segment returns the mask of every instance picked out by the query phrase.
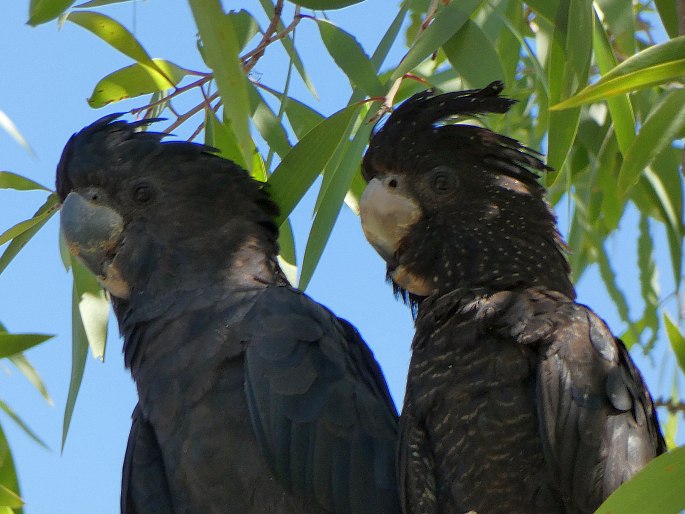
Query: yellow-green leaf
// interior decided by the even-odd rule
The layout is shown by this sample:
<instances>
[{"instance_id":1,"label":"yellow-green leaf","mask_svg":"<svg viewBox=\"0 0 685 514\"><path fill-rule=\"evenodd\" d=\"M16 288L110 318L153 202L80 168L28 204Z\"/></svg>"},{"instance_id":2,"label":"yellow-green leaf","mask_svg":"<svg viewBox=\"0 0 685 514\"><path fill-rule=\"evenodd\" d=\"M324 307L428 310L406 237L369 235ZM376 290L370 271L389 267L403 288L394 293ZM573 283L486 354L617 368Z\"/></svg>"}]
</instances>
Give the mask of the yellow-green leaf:
<instances>
[{"instance_id":1,"label":"yellow-green leaf","mask_svg":"<svg viewBox=\"0 0 685 514\"><path fill-rule=\"evenodd\" d=\"M551 107L550 110L562 110L605 99L612 96L666 83L680 79L685 76L685 36L681 36L666 42L652 46L632 56L606 74L596 83L587 87L575 95Z\"/></svg>"},{"instance_id":2,"label":"yellow-green leaf","mask_svg":"<svg viewBox=\"0 0 685 514\"><path fill-rule=\"evenodd\" d=\"M0 235L0 246L4 244L30 229L53 215L59 208L59 204L57 195L53 193L48 198L45 203L32 218L21 222L15 225Z\"/></svg>"},{"instance_id":3,"label":"yellow-green leaf","mask_svg":"<svg viewBox=\"0 0 685 514\"><path fill-rule=\"evenodd\" d=\"M36 26L52 20L64 13L75 0L31 0L29 10L29 19L27 23L32 26Z\"/></svg>"},{"instance_id":4,"label":"yellow-green leaf","mask_svg":"<svg viewBox=\"0 0 685 514\"><path fill-rule=\"evenodd\" d=\"M230 121L230 126L235 136L248 172L251 168L254 146L249 129L249 115L248 110L249 102L247 78L239 59L239 47L238 40L233 23L226 23L220 0L189 0L190 6L203 43L203 51L208 64L213 70L218 89L222 99L224 108L223 114L224 122Z\"/></svg>"},{"instance_id":5,"label":"yellow-green leaf","mask_svg":"<svg viewBox=\"0 0 685 514\"><path fill-rule=\"evenodd\" d=\"M25 190L40 190L51 191L46 187L32 180L20 175L10 172L4 171L0 171L0 188L6 189Z\"/></svg>"},{"instance_id":6,"label":"yellow-green leaf","mask_svg":"<svg viewBox=\"0 0 685 514\"><path fill-rule=\"evenodd\" d=\"M19 131L18 129L11 119L0 109L0 126L19 144L30 154L35 157L35 153L31 147L28 142Z\"/></svg>"},{"instance_id":7,"label":"yellow-green leaf","mask_svg":"<svg viewBox=\"0 0 685 514\"><path fill-rule=\"evenodd\" d=\"M122 68L106 76L97 83L88 101L89 105L94 108L100 108L111 103L155 92L163 91L178 84L187 74L187 70L167 61L159 59L152 59L159 69L163 70L164 76L152 68L138 63Z\"/></svg>"},{"instance_id":8,"label":"yellow-green leaf","mask_svg":"<svg viewBox=\"0 0 685 514\"><path fill-rule=\"evenodd\" d=\"M22 506L23 502L21 498L15 493L6 487L0 484L0 506L4 507L17 508Z\"/></svg>"},{"instance_id":9,"label":"yellow-green leaf","mask_svg":"<svg viewBox=\"0 0 685 514\"><path fill-rule=\"evenodd\" d=\"M88 30L116 49L134 60L144 66L149 67L165 78L165 72L158 67L132 33L117 21L107 16L91 11L78 11L67 14L66 19ZM170 88L173 85L172 80L166 78Z\"/></svg>"},{"instance_id":10,"label":"yellow-green leaf","mask_svg":"<svg viewBox=\"0 0 685 514\"><path fill-rule=\"evenodd\" d=\"M44 334L20 334L0 333L0 358L5 358L24 351L40 344L55 336Z\"/></svg>"}]
</instances>

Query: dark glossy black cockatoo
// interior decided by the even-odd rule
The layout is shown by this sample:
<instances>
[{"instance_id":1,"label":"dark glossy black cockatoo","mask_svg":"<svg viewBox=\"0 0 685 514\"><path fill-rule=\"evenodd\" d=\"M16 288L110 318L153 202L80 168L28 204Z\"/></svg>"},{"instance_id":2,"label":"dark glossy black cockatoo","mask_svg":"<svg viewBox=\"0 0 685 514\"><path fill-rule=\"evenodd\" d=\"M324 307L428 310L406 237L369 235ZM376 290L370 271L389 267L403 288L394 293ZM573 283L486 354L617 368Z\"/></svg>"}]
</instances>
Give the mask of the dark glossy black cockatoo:
<instances>
[{"instance_id":1,"label":"dark glossy black cockatoo","mask_svg":"<svg viewBox=\"0 0 685 514\"><path fill-rule=\"evenodd\" d=\"M114 115L103 118L70 138L57 169L57 189L62 202L60 227L72 253L94 273L109 292L124 340L124 357L136 384L139 397L124 463L121 508L125 514L293 513L399 513L396 477L397 416L380 369L355 328L288 284L277 263L277 208L262 186L238 166L211 153L209 148L185 142L162 142L163 134L138 131L146 122L127 124Z\"/></svg>"},{"instance_id":2,"label":"dark glossy black cockatoo","mask_svg":"<svg viewBox=\"0 0 685 514\"><path fill-rule=\"evenodd\" d=\"M417 308L416 327L404 406L400 421L399 479L405 513L592 513L610 493L665 449L650 394L623 344L611 334L604 322L588 307L576 303L563 243L536 173L546 168L535 153L514 140L481 127L450 123L454 117L506 112L513 102L500 96L501 82L482 89L436 95L429 91L417 94L402 104L374 135L363 161L363 175L368 183L361 202L361 218L366 237L387 262L388 275L398 292L408 296Z\"/></svg>"}]
</instances>

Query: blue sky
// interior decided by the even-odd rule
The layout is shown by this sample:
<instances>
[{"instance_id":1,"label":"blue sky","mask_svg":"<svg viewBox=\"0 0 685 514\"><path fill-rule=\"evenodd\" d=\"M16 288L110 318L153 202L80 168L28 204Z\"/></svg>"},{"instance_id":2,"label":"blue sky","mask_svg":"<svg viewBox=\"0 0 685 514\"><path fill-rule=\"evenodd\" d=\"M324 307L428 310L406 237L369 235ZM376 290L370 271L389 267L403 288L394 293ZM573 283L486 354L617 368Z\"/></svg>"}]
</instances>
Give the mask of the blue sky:
<instances>
[{"instance_id":1,"label":"blue sky","mask_svg":"<svg viewBox=\"0 0 685 514\"><path fill-rule=\"evenodd\" d=\"M121 466L136 397L134 385L122 363L121 342L112 323L105 365L89 357L67 444L60 455L61 426L71 367L71 280L61 264L58 251L58 217L53 218L0 277L0 320L12 332L38 332L56 334L55 338L26 354L43 377L55 403L50 407L15 369L0 361L0 396L50 445L50 451L37 446L1 414L18 468L27 514L106 514L118 512ZM35 159L4 133L0 131L0 169L22 174L53 188L55 167L68 136L103 115L144 105L140 99L94 111L85 102L98 79L131 61L79 27L68 23L59 31L55 22L34 29L26 25L28 2L9 2L4 6L0 45L0 107L16 124L36 152ZM364 240L357 218L345 207L307 293L358 327L382 365L397 405L401 405L413 326L408 308L393 299L390 287L384 283L385 266ZM205 69L195 49L195 27L185 0L153 0L101 10L133 29L149 53L189 68ZM329 115L347 102L349 84L325 53L314 24L304 21L297 38L303 37L302 56L322 99L315 108ZM395 12L387 13L387 2L369 2L333 14L333 19L358 37L368 53L373 50ZM620 256L619 282L630 296L639 296L633 233L635 217L629 213L622 232L609 245ZM30 217L45 198L44 193L22 193L0 190L0 232L17 222ZM594 269L580 282L579 299L595 308L617 333L623 329ZM254 77L280 89L286 76L284 62L267 54L254 70ZM304 249L315 195L310 193L295 211L293 219L298 250ZM638 361L654 391L670 391L671 383L670 367L663 373L657 356L654 368L646 358ZM310 102L303 87L296 83L296 96ZM259 11L258 2L239 2L250 11ZM388 61L397 62L402 55L397 48ZM190 130L177 132L179 137L188 136ZM657 255L665 265L666 256Z\"/></svg>"}]
</instances>

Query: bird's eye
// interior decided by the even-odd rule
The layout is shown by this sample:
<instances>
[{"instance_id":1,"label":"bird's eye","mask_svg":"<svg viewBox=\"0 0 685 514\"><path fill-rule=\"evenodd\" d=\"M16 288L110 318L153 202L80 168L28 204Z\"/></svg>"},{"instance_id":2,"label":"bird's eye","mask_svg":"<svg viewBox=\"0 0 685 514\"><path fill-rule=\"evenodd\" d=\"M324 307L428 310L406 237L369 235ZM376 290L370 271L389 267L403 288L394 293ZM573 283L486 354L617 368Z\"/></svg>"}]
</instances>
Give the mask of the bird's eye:
<instances>
[{"instance_id":1,"label":"bird's eye","mask_svg":"<svg viewBox=\"0 0 685 514\"><path fill-rule=\"evenodd\" d=\"M452 192L457 183L457 179L454 170L443 166L440 166L432 170L431 186L434 191L439 194L446 194Z\"/></svg>"},{"instance_id":2,"label":"bird's eye","mask_svg":"<svg viewBox=\"0 0 685 514\"><path fill-rule=\"evenodd\" d=\"M142 204L148 203L152 199L153 193L151 186L147 184L139 184L134 187L133 196L136 202Z\"/></svg>"}]
</instances>

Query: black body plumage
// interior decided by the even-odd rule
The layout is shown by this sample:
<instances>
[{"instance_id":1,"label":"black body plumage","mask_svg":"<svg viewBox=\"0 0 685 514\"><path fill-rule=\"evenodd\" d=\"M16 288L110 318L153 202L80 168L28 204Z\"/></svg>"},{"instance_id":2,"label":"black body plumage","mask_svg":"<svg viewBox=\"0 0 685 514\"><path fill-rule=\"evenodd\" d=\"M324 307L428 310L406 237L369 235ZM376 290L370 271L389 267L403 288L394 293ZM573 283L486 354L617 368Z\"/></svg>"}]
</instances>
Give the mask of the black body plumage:
<instances>
[{"instance_id":1,"label":"black body plumage","mask_svg":"<svg viewBox=\"0 0 685 514\"><path fill-rule=\"evenodd\" d=\"M576 303L564 247L536 172L547 169L534 152L514 140L478 126L450 124L454 117L506 112L513 101L499 96L503 84L494 83L484 89L436 95L428 90L405 101L373 136L361 170L369 185L361 203L362 223L368 238L386 260L394 287L417 307L416 327L401 426L399 459L401 499L407 514L467 513L592 513L610 493L665 449L651 397L622 342L613 336L600 318L586 306ZM408 222L398 228L392 221L397 215ZM392 210L377 206L392 201Z\"/></svg>"},{"instance_id":2,"label":"black body plumage","mask_svg":"<svg viewBox=\"0 0 685 514\"><path fill-rule=\"evenodd\" d=\"M139 396L123 469L121 509L124 514L179 513L398 513L395 464L397 416L380 370L366 344L352 326L289 285L277 264L276 207L262 186L238 166L211 153L211 148L184 142L162 142L163 135L136 130L146 123L125 123L109 115L73 136L65 148L57 173L57 190L63 202L62 228L71 249L109 289L124 341L125 361L135 380Z\"/></svg>"}]
</instances>

